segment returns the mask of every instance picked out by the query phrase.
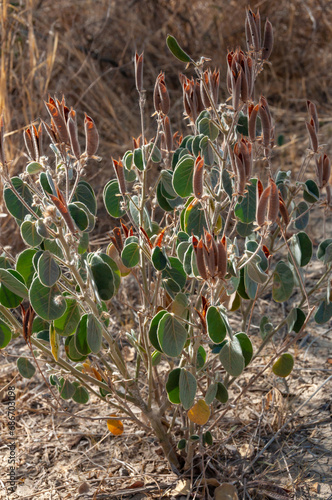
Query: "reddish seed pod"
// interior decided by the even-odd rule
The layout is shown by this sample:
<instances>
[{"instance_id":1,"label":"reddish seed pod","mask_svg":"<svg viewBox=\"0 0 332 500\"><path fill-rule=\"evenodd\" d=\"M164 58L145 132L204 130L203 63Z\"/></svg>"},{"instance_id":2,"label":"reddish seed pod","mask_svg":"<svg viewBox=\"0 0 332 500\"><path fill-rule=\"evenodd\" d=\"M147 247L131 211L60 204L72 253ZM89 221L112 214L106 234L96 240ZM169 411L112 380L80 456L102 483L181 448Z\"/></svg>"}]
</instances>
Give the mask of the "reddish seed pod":
<instances>
[{"instance_id":1,"label":"reddish seed pod","mask_svg":"<svg viewBox=\"0 0 332 500\"><path fill-rule=\"evenodd\" d=\"M64 117L61 115L59 110L57 106L52 104L51 102L45 102L46 107L55 125L58 136L60 142L67 144L70 142Z\"/></svg>"},{"instance_id":2,"label":"reddish seed pod","mask_svg":"<svg viewBox=\"0 0 332 500\"><path fill-rule=\"evenodd\" d=\"M84 123L86 142L86 147L85 151L88 157L94 156L96 153L98 149L99 143L99 135L95 124L92 118L90 117L85 113L85 118Z\"/></svg>"},{"instance_id":3,"label":"reddish seed pod","mask_svg":"<svg viewBox=\"0 0 332 500\"><path fill-rule=\"evenodd\" d=\"M206 264L208 268L209 272L212 277L214 277L216 273L217 259L217 254L215 251L215 246L213 246L212 241L215 243L213 238L211 234L210 234L205 230L204 229L204 233L206 245L206 250L207 250L205 254L206 260Z\"/></svg>"},{"instance_id":4,"label":"reddish seed pod","mask_svg":"<svg viewBox=\"0 0 332 500\"><path fill-rule=\"evenodd\" d=\"M55 195L49 194L49 195L54 204L61 214L66 223L69 230L72 234L76 234L77 230L66 205L64 202L64 199L61 193L58 190L58 197L54 196Z\"/></svg>"},{"instance_id":5,"label":"reddish seed pod","mask_svg":"<svg viewBox=\"0 0 332 500\"><path fill-rule=\"evenodd\" d=\"M313 121L314 125L314 127L317 134L319 130L319 123L317 109L315 104L308 100L307 101L307 106L310 117Z\"/></svg>"},{"instance_id":6,"label":"reddish seed pod","mask_svg":"<svg viewBox=\"0 0 332 500\"><path fill-rule=\"evenodd\" d=\"M330 185L328 183L326 186L326 194L327 200L326 198L327 204L328 206L332 206L332 192L331 192L332 190Z\"/></svg>"},{"instance_id":7,"label":"reddish seed pod","mask_svg":"<svg viewBox=\"0 0 332 500\"><path fill-rule=\"evenodd\" d=\"M279 209L282 216L284 222L286 226L287 227L289 223L289 216L287 208L279 192Z\"/></svg>"},{"instance_id":8,"label":"reddish seed pod","mask_svg":"<svg viewBox=\"0 0 332 500\"><path fill-rule=\"evenodd\" d=\"M139 56L137 52L135 54L135 78L136 88L139 93L143 90L143 58L144 52L142 52Z\"/></svg>"},{"instance_id":9,"label":"reddish seed pod","mask_svg":"<svg viewBox=\"0 0 332 500\"><path fill-rule=\"evenodd\" d=\"M199 273L202 278L202 279L206 280L208 279L208 275L206 269L204 259L204 244L202 238L201 238L197 244L196 253L197 268Z\"/></svg>"},{"instance_id":10,"label":"reddish seed pod","mask_svg":"<svg viewBox=\"0 0 332 500\"><path fill-rule=\"evenodd\" d=\"M323 187L323 158L321 154L319 157L315 159L316 167L316 172L318 184L318 187L321 188Z\"/></svg>"},{"instance_id":11,"label":"reddish seed pod","mask_svg":"<svg viewBox=\"0 0 332 500\"><path fill-rule=\"evenodd\" d=\"M251 38L251 42L255 51L259 51L261 47L260 45L259 34L257 28L255 17L256 17L252 10L249 8L247 12L247 16Z\"/></svg>"},{"instance_id":12,"label":"reddish seed pod","mask_svg":"<svg viewBox=\"0 0 332 500\"><path fill-rule=\"evenodd\" d=\"M216 242L213 236L205 230L204 230L206 245L207 243L207 248L209 252L212 250L215 260L215 265L217 268L218 262L218 251Z\"/></svg>"},{"instance_id":13,"label":"reddish seed pod","mask_svg":"<svg viewBox=\"0 0 332 500\"><path fill-rule=\"evenodd\" d=\"M269 198L268 211L267 218L270 223L274 223L276 220L278 216L279 206L279 199L278 188L275 183L272 179L270 179L270 183L271 189Z\"/></svg>"},{"instance_id":14,"label":"reddish seed pod","mask_svg":"<svg viewBox=\"0 0 332 500\"><path fill-rule=\"evenodd\" d=\"M274 42L273 29L272 25L268 19L267 18L265 25L264 34L264 38L262 52L262 59L264 60L268 60L272 52Z\"/></svg>"},{"instance_id":15,"label":"reddish seed pod","mask_svg":"<svg viewBox=\"0 0 332 500\"><path fill-rule=\"evenodd\" d=\"M271 125L268 113L263 105L259 105L259 113L262 125L263 139L263 145L265 148L269 148L270 144L271 130Z\"/></svg>"},{"instance_id":16,"label":"reddish seed pod","mask_svg":"<svg viewBox=\"0 0 332 500\"><path fill-rule=\"evenodd\" d=\"M123 249L123 244L121 231L119 227L115 227L113 230L114 237L116 242L116 247L119 251L119 253L121 253Z\"/></svg>"},{"instance_id":17,"label":"reddish seed pod","mask_svg":"<svg viewBox=\"0 0 332 500\"><path fill-rule=\"evenodd\" d=\"M248 125L249 137L252 143L253 142L256 140L256 122L259 109L259 105L257 104L252 110L249 117Z\"/></svg>"},{"instance_id":18,"label":"reddish seed pod","mask_svg":"<svg viewBox=\"0 0 332 500\"><path fill-rule=\"evenodd\" d=\"M256 219L258 226L262 227L265 223L269 199L271 190L271 186L268 186L263 192L260 197L259 200L256 211Z\"/></svg>"},{"instance_id":19,"label":"reddish seed pod","mask_svg":"<svg viewBox=\"0 0 332 500\"><path fill-rule=\"evenodd\" d=\"M318 139L317 134L315 128L313 119L312 118L310 123L306 122L306 126L309 134L310 146L311 149L315 152L319 151L318 150Z\"/></svg>"},{"instance_id":20,"label":"reddish seed pod","mask_svg":"<svg viewBox=\"0 0 332 500\"><path fill-rule=\"evenodd\" d=\"M210 76L208 72L210 70L206 70L203 75L203 77L200 82L200 93L202 102L205 108L207 109L211 107L210 101L204 87L203 80L210 92L211 89L208 87L210 87L209 82L209 76Z\"/></svg>"},{"instance_id":21,"label":"reddish seed pod","mask_svg":"<svg viewBox=\"0 0 332 500\"><path fill-rule=\"evenodd\" d=\"M124 195L126 192L126 185L124 172L124 168L122 163L121 160L117 161L112 158L113 165L116 175L119 185L121 194Z\"/></svg>"},{"instance_id":22,"label":"reddish seed pod","mask_svg":"<svg viewBox=\"0 0 332 500\"><path fill-rule=\"evenodd\" d=\"M235 163L236 167L237 175L237 188L238 194L242 195L244 193L246 182L246 175L245 168L244 164L242 160L242 154L240 158L240 156L236 154L234 154Z\"/></svg>"},{"instance_id":23,"label":"reddish seed pod","mask_svg":"<svg viewBox=\"0 0 332 500\"><path fill-rule=\"evenodd\" d=\"M204 167L204 159L199 156L196 159L194 167L193 182L193 190L194 194L197 199L202 199L203 189Z\"/></svg>"},{"instance_id":24,"label":"reddish seed pod","mask_svg":"<svg viewBox=\"0 0 332 500\"><path fill-rule=\"evenodd\" d=\"M217 264L218 276L221 280L225 277L227 270L227 251L226 240L224 236L223 239L217 243L218 255L218 262Z\"/></svg>"},{"instance_id":25,"label":"reddish seed pod","mask_svg":"<svg viewBox=\"0 0 332 500\"><path fill-rule=\"evenodd\" d=\"M77 160L80 158L81 152L79 143L78 138L77 124L76 117L76 113L71 107L71 109L68 116L67 125L68 132L72 151Z\"/></svg>"},{"instance_id":26,"label":"reddish seed pod","mask_svg":"<svg viewBox=\"0 0 332 500\"><path fill-rule=\"evenodd\" d=\"M240 98L241 94L242 78L243 73L241 69L237 76L235 74L233 70L232 75L232 105L234 109L234 110L238 110Z\"/></svg>"},{"instance_id":27,"label":"reddish seed pod","mask_svg":"<svg viewBox=\"0 0 332 500\"><path fill-rule=\"evenodd\" d=\"M26 129L23 133L24 142L29 155L30 159L35 160L36 160L34 154L34 150L31 133L30 129Z\"/></svg>"},{"instance_id":28,"label":"reddish seed pod","mask_svg":"<svg viewBox=\"0 0 332 500\"><path fill-rule=\"evenodd\" d=\"M121 225L123 232L125 236L126 239L129 235L129 230L125 224L121 221Z\"/></svg>"},{"instance_id":29,"label":"reddish seed pod","mask_svg":"<svg viewBox=\"0 0 332 500\"><path fill-rule=\"evenodd\" d=\"M323 169L322 182L323 186L329 183L329 181L331 173L331 168L330 161L326 154L324 154L323 165Z\"/></svg>"},{"instance_id":30,"label":"reddish seed pod","mask_svg":"<svg viewBox=\"0 0 332 500\"><path fill-rule=\"evenodd\" d=\"M168 152L171 152L173 148L173 138L170 123L169 117L167 116L165 116L163 120L163 126L165 137L165 141L166 147Z\"/></svg>"}]
</instances>

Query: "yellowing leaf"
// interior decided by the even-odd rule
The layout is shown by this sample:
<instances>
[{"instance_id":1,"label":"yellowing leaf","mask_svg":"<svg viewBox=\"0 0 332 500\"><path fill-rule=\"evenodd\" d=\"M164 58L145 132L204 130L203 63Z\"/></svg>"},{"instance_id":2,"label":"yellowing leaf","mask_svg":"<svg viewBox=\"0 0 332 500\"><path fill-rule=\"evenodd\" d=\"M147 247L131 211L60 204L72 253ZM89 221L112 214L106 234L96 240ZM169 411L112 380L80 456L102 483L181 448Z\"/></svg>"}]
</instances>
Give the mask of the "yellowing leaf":
<instances>
[{"instance_id":1,"label":"yellowing leaf","mask_svg":"<svg viewBox=\"0 0 332 500\"><path fill-rule=\"evenodd\" d=\"M50 337L51 351L53 355L55 360L57 361L58 359L59 344L59 340L58 335L53 325L51 325L50 330Z\"/></svg>"},{"instance_id":2,"label":"yellowing leaf","mask_svg":"<svg viewBox=\"0 0 332 500\"><path fill-rule=\"evenodd\" d=\"M199 424L197 425L202 425L206 424L209 419L210 415L210 409L209 407L203 399L200 399L188 412L188 418L194 423Z\"/></svg>"},{"instance_id":3,"label":"yellowing leaf","mask_svg":"<svg viewBox=\"0 0 332 500\"><path fill-rule=\"evenodd\" d=\"M113 435L117 436L122 434L124 429L121 420L114 419L111 419L107 420L107 425L108 429ZM115 417L117 415L111 415L111 417Z\"/></svg>"}]
</instances>

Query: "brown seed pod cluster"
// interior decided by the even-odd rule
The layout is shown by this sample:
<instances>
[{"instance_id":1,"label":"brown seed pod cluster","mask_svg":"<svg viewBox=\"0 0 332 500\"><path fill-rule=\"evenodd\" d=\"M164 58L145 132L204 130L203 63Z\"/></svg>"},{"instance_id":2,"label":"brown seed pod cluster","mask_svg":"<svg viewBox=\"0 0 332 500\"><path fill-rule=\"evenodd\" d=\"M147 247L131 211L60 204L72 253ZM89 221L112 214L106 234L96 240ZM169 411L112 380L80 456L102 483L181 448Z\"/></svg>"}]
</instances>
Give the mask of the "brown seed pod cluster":
<instances>
[{"instance_id":1,"label":"brown seed pod cluster","mask_svg":"<svg viewBox=\"0 0 332 500\"><path fill-rule=\"evenodd\" d=\"M261 38L261 20L260 16L259 9L257 10L256 14L249 8L247 11L245 26L246 39L248 51L253 51L261 55L261 60L267 60L270 56L272 52L274 40L273 34L273 30L272 25L268 19L266 19L264 30L263 44Z\"/></svg>"},{"instance_id":2,"label":"brown seed pod cluster","mask_svg":"<svg viewBox=\"0 0 332 500\"><path fill-rule=\"evenodd\" d=\"M204 236L199 241L194 235L192 242L196 258L197 268L200 275L203 280L214 279L218 278L222 279L225 277L227 270L227 249L226 238L224 237L217 243L213 235L204 230Z\"/></svg>"},{"instance_id":3,"label":"brown seed pod cluster","mask_svg":"<svg viewBox=\"0 0 332 500\"><path fill-rule=\"evenodd\" d=\"M117 179L118 181L121 194L124 195L126 192L126 184L123 164L121 160L117 161L112 158L113 165Z\"/></svg>"},{"instance_id":4,"label":"brown seed pod cluster","mask_svg":"<svg viewBox=\"0 0 332 500\"><path fill-rule=\"evenodd\" d=\"M203 74L203 78L200 82L200 90L202 102L206 109L211 108L211 103L203 84L203 80L204 80L210 96L212 98L214 106L217 106L219 93L219 85L220 77L219 70L217 71L216 69L212 72L210 68L205 70Z\"/></svg>"},{"instance_id":5,"label":"brown seed pod cluster","mask_svg":"<svg viewBox=\"0 0 332 500\"><path fill-rule=\"evenodd\" d=\"M232 97L232 105L235 110L237 110L239 106L240 100L245 103L253 98L252 97L254 86L254 79L253 62L251 57L244 54L243 50L237 49L235 52L233 51L228 52L227 57L227 88Z\"/></svg>"},{"instance_id":6,"label":"brown seed pod cluster","mask_svg":"<svg viewBox=\"0 0 332 500\"><path fill-rule=\"evenodd\" d=\"M252 145L246 138L241 138L234 146L234 152L229 146L229 154L232 167L234 175L237 180L237 190L238 194L243 195L245 188L246 183L249 179L251 175L252 170L253 156Z\"/></svg>"},{"instance_id":7,"label":"brown seed pod cluster","mask_svg":"<svg viewBox=\"0 0 332 500\"><path fill-rule=\"evenodd\" d=\"M43 123L46 131L52 143L57 146L64 145L70 148L74 157L79 160L81 156L81 152L78 137L76 113L72 108L70 109L66 106L64 96L60 102L57 98L53 98L49 96L48 100L45 104L51 118L51 124ZM97 151L99 144L99 135L95 124L92 118L85 114L84 125L86 142L85 147L85 157L94 157ZM31 127L24 132L25 144L30 158L33 152L35 157L38 149L39 155L41 155L41 133L38 128L37 137L34 129Z\"/></svg>"},{"instance_id":8,"label":"brown seed pod cluster","mask_svg":"<svg viewBox=\"0 0 332 500\"><path fill-rule=\"evenodd\" d=\"M164 115L168 115L170 108L170 100L165 81L165 76L164 72L160 72L156 80L154 90L153 98L154 106L156 113L161 113Z\"/></svg>"},{"instance_id":9,"label":"brown seed pod cluster","mask_svg":"<svg viewBox=\"0 0 332 500\"><path fill-rule=\"evenodd\" d=\"M252 142L258 139L262 144L267 154L269 150L273 148L274 144L274 137L275 133L271 115L269 107L266 98L263 96L261 96L258 104L248 106L248 125L249 137ZM256 138L256 124L258 114L261 120L262 130L262 135L258 138Z\"/></svg>"},{"instance_id":10,"label":"brown seed pod cluster","mask_svg":"<svg viewBox=\"0 0 332 500\"><path fill-rule=\"evenodd\" d=\"M269 186L262 190L262 184L260 180L257 181L256 188L256 220L259 227L261 227L266 224L270 224L274 223L277 219L279 210L279 193L278 188L274 181L270 177Z\"/></svg>"},{"instance_id":11,"label":"brown seed pod cluster","mask_svg":"<svg viewBox=\"0 0 332 500\"><path fill-rule=\"evenodd\" d=\"M330 161L327 155L323 154L314 160L316 160L316 170L318 185L320 189L321 189L329 183L329 181L331 173L331 166Z\"/></svg>"},{"instance_id":12,"label":"brown seed pod cluster","mask_svg":"<svg viewBox=\"0 0 332 500\"><path fill-rule=\"evenodd\" d=\"M194 194L197 199L201 199L203 194L204 169L204 160L200 155L196 158L194 166L193 183L193 190Z\"/></svg>"},{"instance_id":13,"label":"brown seed pod cluster","mask_svg":"<svg viewBox=\"0 0 332 500\"><path fill-rule=\"evenodd\" d=\"M193 78L189 79L184 75L180 73L179 77L183 92L183 102L185 115L194 123L199 115L205 108L202 100L200 88L200 84L197 80Z\"/></svg>"},{"instance_id":14,"label":"brown seed pod cluster","mask_svg":"<svg viewBox=\"0 0 332 500\"><path fill-rule=\"evenodd\" d=\"M42 124L39 124L38 129L33 125L32 125L23 132L23 136L25 144L28 154L30 160L38 162L40 158L43 154L42 147Z\"/></svg>"}]
</instances>

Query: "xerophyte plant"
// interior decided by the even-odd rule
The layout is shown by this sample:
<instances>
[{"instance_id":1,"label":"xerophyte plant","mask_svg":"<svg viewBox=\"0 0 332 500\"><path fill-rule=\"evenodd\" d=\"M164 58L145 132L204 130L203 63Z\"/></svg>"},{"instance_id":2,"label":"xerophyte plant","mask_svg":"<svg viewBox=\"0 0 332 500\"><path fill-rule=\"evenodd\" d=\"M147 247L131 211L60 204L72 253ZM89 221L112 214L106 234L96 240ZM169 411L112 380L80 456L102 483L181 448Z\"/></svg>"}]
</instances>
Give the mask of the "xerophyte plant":
<instances>
[{"instance_id":1,"label":"xerophyte plant","mask_svg":"<svg viewBox=\"0 0 332 500\"><path fill-rule=\"evenodd\" d=\"M281 171L274 161L275 129L267 98L255 96L255 82L272 52L274 30L267 19L262 37L260 15L248 9L246 19L246 51L237 49L226 54L228 99L220 103L219 71L208 68L208 58L192 59L170 34L166 41L171 53L195 72L193 76L180 75L187 135L173 134L169 117L170 99L163 71L157 77L153 94L156 128L153 141L146 137L144 119L145 94L143 79L143 54L135 55L135 72L141 117L141 135L121 159L113 160L115 177L105 183L102 200L112 220L108 247L92 251L88 241L96 223L97 203L94 190L83 177L87 163L96 160L99 140L95 121L85 114L85 149L83 153L78 138L76 112L57 98L51 98L45 103L51 122L29 127L23 132L29 160L24 173L11 178L4 150L4 124L1 120L1 174L4 184L4 198L9 214L16 220L27 249L13 256L6 247L0 258L0 348L5 348L11 339L23 334L30 351L16 362L22 377L32 378L37 368L42 374L60 408L66 399L87 405L91 393L111 408L107 424L112 434L121 434L127 418L156 435L170 464L176 472L188 469L196 456L212 444L214 429L261 375L287 377L295 364L290 347L301 338L310 319L321 325L332 317L330 295L332 240L323 234L316 253L321 272L312 286L305 275L313 256L313 242L306 231L312 209L320 210L324 222L331 212L330 161L319 142L319 123L316 106L308 100L308 130L310 143L299 171ZM137 283L138 297L129 305L136 324L127 332L116 309L116 296L130 277ZM289 301L290 313L273 319L266 298L277 305ZM259 365L247 384L240 387L235 381L259 359ZM122 348L125 342L135 348L135 360L128 361ZM273 353L262 368L261 356L272 341ZM55 159L49 159L45 136Z\"/></svg>"}]
</instances>

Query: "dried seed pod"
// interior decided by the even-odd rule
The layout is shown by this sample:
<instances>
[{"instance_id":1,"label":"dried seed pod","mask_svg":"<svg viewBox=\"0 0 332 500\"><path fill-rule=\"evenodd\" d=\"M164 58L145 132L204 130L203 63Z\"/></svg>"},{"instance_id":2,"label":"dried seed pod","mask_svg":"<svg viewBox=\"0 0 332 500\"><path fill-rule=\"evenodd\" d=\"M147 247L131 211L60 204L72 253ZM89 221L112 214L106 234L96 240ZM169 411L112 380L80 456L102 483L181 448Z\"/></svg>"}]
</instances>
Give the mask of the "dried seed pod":
<instances>
[{"instance_id":1,"label":"dried seed pod","mask_svg":"<svg viewBox=\"0 0 332 500\"><path fill-rule=\"evenodd\" d=\"M283 199L282 198L280 192L279 194L279 209L284 222L286 226L287 227L290 221L289 220L289 216L288 211Z\"/></svg>"},{"instance_id":2,"label":"dried seed pod","mask_svg":"<svg viewBox=\"0 0 332 500\"><path fill-rule=\"evenodd\" d=\"M259 41L259 45L261 45L261 20L259 10L258 8L256 14L254 14L254 16L257 32Z\"/></svg>"},{"instance_id":3,"label":"dried seed pod","mask_svg":"<svg viewBox=\"0 0 332 500\"><path fill-rule=\"evenodd\" d=\"M199 156L196 159L194 167L193 182L193 190L194 194L197 199L201 199L202 198L203 190L204 168L204 159Z\"/></svg>"},{"instance_id":4,"label":"dried seed pod","mask_svg":"<svg viewBox=\"0 0 332 500\"><path fill-rule=\"evenodd\" d=\"M158 235L155 241L155 245L154 246L156 247L158 247L156 246L161 247L162 242L166 228L164 228Z\"/></svg>"},{"instance_id":5,"label":"dried seed pod","mask_svg":"<svg viewBox=\"0 0 332 500\"><path fill-rule=\"evenodd\" d=\"M264 60L268 60L272 52L274 43L273 28L271 23L267 18L265 25L264 34L264 38L262 52L262 59Z\"/></svg>"},{"instance_id":6,"label":"dried seed pod","mask_svg":"<svg viewBox=\"0 0 332 500\"><path fill-rule=\"evenodd\" d=\"M246 173L244 164L242 160L242 154L240 158L240 156L236 154L234 154L235 162L237 173L237 188L238 194L242 195L244 193L246 182Z\"/></svg>"},{"instance_id":7,"label":"dried seed pod","mask_svg":"<svg viewBox=\"0 0 332 500\"><path fill-rule=\"evenodd\" d=\"M326 154L324 154L323 162L322 177L322 184L323 186L329 183L329 181L331 173L331 168L330 161Z\"/></svg>"},{"instance_id":8,"label":"dried seed pod","mask_svg":"<svg viewBox=\"0 0 332 500\"><path fill-rule=\"evenodd\" d=\"M310 146L311 149L315 152L319 151L318 150L318 139L317 134L315 128L313 119L312 118L310 123L306 122L306 126L309 134Z\"/></svg>"},{"instance_id":9,"label":"dried seed pod","mask_svg":"<svg viewBox=\"0 0 332 500\"><path fill-rule=\"evenodd\" d=\"M55 126L53 126L54 123L52 119L51 121L51 128L46 122L42 122L43 125L52 143L52 144L56 145L57 141L58 143L57 136L55 130Z\"/></svg>"},{"instance_id":10,"label":"dried seed pod","mask_svg":"<svg viewBox=\"0 0 332 500\"><path fill-rule=\"evenodd\" d=\"M205 108L207 109L211 107L211 104L208 96L204 87L203 81L204 81L208 89L211 90L209 87L210 87L209 82L209 70L206 70L203 74L203 76L201 80L200 81L200 91L201 99Z\"/></svg>"},{"instance_id":11,"label":"dried seed pod","mask_svg":"<svg viewBox=\"0 0 332 500\"><path fill-rule=\"evenodd\" d=\"M204 258L204 244L202 238L201 238L197 244L196 253L197 268L199 273L202 278L202 279L207 280L208 278L207 270L206 270Z\"/></svg>"},{"instance_id":12,"label":"dried seed pod","mask_svg":"<svg viewBox=\"0 0 332 500\"><path fill-rule=\"evenodd\" d=\"M143 234L146 241L148 245L151 250L154 248L152 243L149 237L144 228L140 226L139 228L140 230Z\"/></svg>"},{"instance_id":13,"label":"dried seed pod","mask_svg":"<svg viewBox=\"0 0 332 500\"><path fill-rule=\"evenodd\" d=\"M213 236L204 230L204 232L206 244L206 252L204 252L204 255L206 263L209 273L211 277L214 277L216 273L217 258L217 254L215 254L215 250L213 245L212 244Z\"/></svg>"},{"instance_id":14,"label":"dried seed pod","mask_svg":"<svg viewBox=\"0 0 332 500\"><path fill-rule=\"evenodd\" d=\"M279 199L278 188L274 181L270 178L270 185L271 189L269 198L268 211L267 218L270 223L274 223L276 220L278 216L279 206Z\"/></svg>"},{"instance_id":15,"label":"dried seed pod","mask_svg":"<svg viewBox=\"0 0 332 500\"><path fill-rule=\"evenodd\" d=\"M124 172L124 168L122 163L121 160L117 161L112 158L113 165L116 175L119 185L121 194L123 195L127 192Z\"/></svg>"},{"instance_id":16,"label":"dried seed pod","mask_svg":"<svg viewBox=\"0 0 332 500\"><path fill-rule=\"evenodd\" d=\"M168 115L170 107L170 102L169 97L164 78L164 73L161 71L157 77L154 89L154 93L153 97L155 110L157 113L161 112L165 115Z\"/></svg>"},{"instance_id":17,"label":"dried seed pod","mask_svg":"<svg viewBox=\"0 0 332 500\"><path fill-rule=\"evenodd\" d=\"M225 277L227 270L227 251L226 238L224 237L223 236L222 240L217 243L218 255L218 262L217 264L218 276L221 280Z\"/></svg>"},{"instance_id":18,"label":"dried seed pod","mask_svg":"<svg viewBox=\"0 0 332 500\"><path fill-rule=\"evenodd\" d=\"M256 124L257 116L259 109L259 105L257 104L258 105L254 106L251 112L249 117L248 124L249 137L252 143L253 142L256 140Z\"/></svg>"},{"instance_id":19,"label":"dried seed pod","mask_svg":"<svg viewBox=\"0 0 332 500\"><path fill-rule=\"evenodd\" d=\"M76 234L77 232L74 222L69 212L64 199L61 193L57 189L58 193L58 197L55 196L51 194L47 195L50 197L54 204L61 214L66 223L69 230L72 234Z\"/></svg>"},{"instance_id":20,"label":"dried seed pod","mask_svg":"<svg viewBox=\"0 0 332 500\"><path fill-rule=\"evenodd\" d=\"M238 74L239 75L236 75L233 70L232 77L232 105L235 111L236 110L237 110L239 106L240 96L241 96L242 76L243 73L241 69Z\"/></svg>"},{"instance_id":21,"label":"dried seed pod","mask_svg":"<svg viewBox=\"0 0 332 500\"><path fill-rule=\"evenodd\" d=\"M215 263L216 268L218 264L218 251L216 242L213 236L204 229L205 239L208 251L209 251L209 254L212 251L214 255Z\"/></svg>"},{"instance_id":22,"label":"dried seed pod","mask_svg":"<svg viewBox=\"0 0 332 500\"><path fill-rule=\"evenodd\" d=\"M252 147L251 143L250 143L244 139L241 139L240 144L240 151L242 155L244 165L245 169L246 178L248 179L251 175L252 165L252 159L253 161L252 154Z\"/></svg>"},{"instance_id":23,"label":"dried seed pod","mask_svg":"<svg viewBox=\"0 0 332 500\"><path fill-rule=\"evenodd\" d=\"M113 230L113 232L116 244L115 242L115 244L116 248L120 251L118 252L121 253L123 249L123 244L121 231L119 227L115 227Z\"/></svg>"},{"instance_id":24,"label":"dried seed pod","mask_svg":"<svg viewBox=\"0 0 332 500\"><path fill-rule=\"evenodd\" d=\"M98 149L99 143L99 135L95 124L92 118L90 117L85 113L85 118L84 123L86 142L86 146L85 151L88 157L94 156L96 153Z\"/></svg>"},{"instance_id":25,"label":"dried seed pod","mask_svg":"<svg viewBox=\"0 0 332 500\"><path fill-rule=\"evenodd\" d=\"M171 152L173 148L173 138L171 130L170 121L168 116L165 116L163 120L163 126L165 137L165 141L166 147L168 152Z\"/></svg>"},{"instance_id":26,"label":"dried seed pod","mask_svg":"<svg viewBox=\"0 0 332 500\"><path fill-rule=\"evenodd\" d=\"M268 103L266 99L262 94L259 102L260 106L264 107L265 110L268 116L268 118L271 126L272 122L272 118L270 110Z\"/></svg>"},{"instance_id":27,"label":"dried seed pod","mask_svg":"<svg viewBox=\"0 0 332 500\"><path fill-rule=\"evenodd\" d=\"M268 186L263 192L260 197L257 205L256 214L256 219L258 226L262 227L265 223L265 221L267 213L268 204L271 190L271 186Z\"/></svg>"},{"instance_id":28,"label":"dried seed pod","mask_svg":"<svg viewBox=\"0 0 332 500\"><path fill-rule=\"evenodd\" d=\"M241 72L240 70L241 76L241 100L246 103L249 97L249 92L247 75L245 73L241 67Z\"/></svg>"},{"instance_id":29,"label":"dried seed pod","mask_svg":"<svg viewBox=\"0 0 332 500\"><path fill-rule=\"evenodd\" d=\"M135 61L134 59L135 65L135 82L137 91L140 92L143 90L143 58L144 52L142 52L139 56L137 52L135 54Z\"/></svg>"},{"instance_id":30,"label":"dried seed pod","mask_svg":"<svg viewBox=\"0 0 332 500\"><path fill-rule=\"evenodd\" d=\"M52 104L52 102L45 102L46 107L55 125L59 140L62 143L68 144L70 143L66 125L64 117L61 114L57 106Z\"/></svg>"},{"instance_id":31,"label":"dried seed pod","mask_svg":"<svg viewBox=\"0 0 332 500\"><path fill-rule=\"evenodd\" d=\"M255 15L251 9L249 8L247 11L247 17L248 21L252 44L255 51L259 51L261 47L260 43L259 36L255 19Z\"/></svg>"},{"instance_id":32,"label":"dried seed pod","mask_svg":"<svg viewBox=\"0 0 332 500\"><path fill-rule=\"evenodd\" d=\"M321 188L323 187L323 157L321 154L319 157L315 159L316 167L316 172L318 184L318 187Z\"/></svg>"},{"instance_id":33,"label":"dried seed pod","mask_svg":"<svg viewBox=\"0 0 332 500\"><path fill-rule=\"evenodd\" d=\"M35 160L34 149L33 145L31 132L30 129L26 129L23 133L24 142L30 159Z\"/></svg>"},{"instance_id":34,"label":"dried seed pod","mask_svg":"<svg viewBox=\"0 0 332 500\"><path fill-rule=\"evenodd\" d=\"M126 239L129 235L129 230L125 224L121 221L121 225L123 232L125 236Z\"/></svg>"},{"instance_id":35,"label":"dried seed pod","mask_svg":"<svg viewBox=\"0 0 332 500\"><path fill-rule=\"evenodd\" d=\"M207 333L207 326L205 317L200 311L195 308L195 310L197 313L200 319L202 326L204 334L205 333Z\"/></svg>"},{"instance_id":36,"label":"dried seed pod","mask_svg":"<svg viewBox=\"0 0 332 500\"><path fill-rule=\"evenodd\" d=\"M269 148L270 144L271 130L271 125L268 114L265 107L261 105L259 107L259 113L262 125L263 139L263 145L265 148Z\"/></svg>"},{"instance_id":37,"label":"dried seed pod","mask_svg":"<svg viewBox=\"0 0 332 500\"><path fill-rule=\"evenodd\" d=\"M315 104L308 100L307 101L307 108L311 119L313 120L314 126L316 133L318 133L319 129L319 123L317 109Z\"/></svg>"},{"instance_id":38,"label":"dried seed pod","mask_svg":"<svg viewBox=\"0 0 332 500\"><path fill-rule=\"evenodd\" d=\"M232 170L235 176L237 173L237 171L235 163L234 153L232 148L229 144L228 147L228 151L230 162L232 169Z\"/></svg>"},{"instance_id":39,"label":"dried seed pod","mask_svg":"<svg viewBox=\"0 0 332 500\"><path fill-rule=\"evenodd\" d=\"M81 152L79 143L78 138L77 124L76 117L76 113L71 107L71 109L68 116L67 125L68 132L72 151L77 160L80 158Z\"/></svg>"}]
</instances>

